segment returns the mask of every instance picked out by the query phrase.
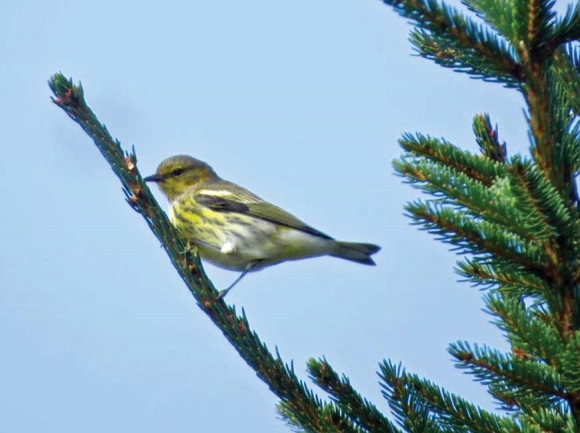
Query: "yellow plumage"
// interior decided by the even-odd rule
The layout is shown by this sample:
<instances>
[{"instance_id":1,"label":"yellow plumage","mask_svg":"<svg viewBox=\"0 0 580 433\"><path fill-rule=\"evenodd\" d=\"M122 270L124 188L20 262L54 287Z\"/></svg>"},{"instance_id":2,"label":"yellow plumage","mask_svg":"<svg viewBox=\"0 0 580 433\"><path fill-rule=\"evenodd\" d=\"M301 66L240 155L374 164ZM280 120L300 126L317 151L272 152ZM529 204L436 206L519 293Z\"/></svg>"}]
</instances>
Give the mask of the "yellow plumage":
<instances>
[{"instance_id":1,"label":"yellow plumage","mask_svg":"<svg viewBox=\"0 0 580 433\"><path fill-rule=\"evenodd\" d=\"M170 219L184 237L198 246L202 258L224 268L244 272L253 271L285 261L328 255L374 266L371 256L381 248L373 244L340 242L313 228L282 209L267 202L240 186L220 178L209 165L189 156L181 155L166 159L159 165L155 174L144 179L150 182L156 182L170 203Z\"/></svg>"}]
</instances>

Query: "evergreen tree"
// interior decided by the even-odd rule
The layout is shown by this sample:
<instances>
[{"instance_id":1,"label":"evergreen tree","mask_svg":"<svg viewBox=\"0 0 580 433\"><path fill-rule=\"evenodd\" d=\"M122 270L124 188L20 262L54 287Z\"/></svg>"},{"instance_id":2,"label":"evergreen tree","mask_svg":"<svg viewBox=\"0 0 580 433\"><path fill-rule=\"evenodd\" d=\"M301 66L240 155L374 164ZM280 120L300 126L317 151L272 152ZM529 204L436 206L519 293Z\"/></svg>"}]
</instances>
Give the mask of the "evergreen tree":
<instances>
[{"instance_id":1,"label":"evergreen tree","mask_svg":"<svg viewBox=\"0 0 580 433\"><path fill-rule=\"evenodd\" d=\"M579 199L575 180L580 167L580 54L577 42L580 38L580 3L570 6L562 17L554 13L554 0L462 0L470 15L434 0L383 0L415 25L410 38L420 55L443 66L521 93L525 102L530 144L530 155L510 155L487 114L476 114L472 128L481 153L470 153L442 139L420 134L405 134L399 142L405 152L394 164L396 171L430 198L409 203L405 208L412 220L464 255L456 267L465 280L485 290L484 301L497 326L504 332L512 350L508 353L459 341L448 348L456 363L485 385L501 408L497 413L489 412L386 360L378 368L384 395L392 410L393 421L353 389L347 377L338 375L325 359L312 359L307 366L312 380L332 397L330 401L322 401L294 373L293 366L284 363L278 354L273 355L250 327L247 317L216 298L217 292L205 275L197 256L180 239L137 172L135 152L126 153L86 105L82 88L58 73L49 80L57 104L89 134L123 184L128 203L145 218L198 303L257 374L280 399L279 412L298 431L335 432L580 432L580 228Z\"/></svg>"}]
</instances>

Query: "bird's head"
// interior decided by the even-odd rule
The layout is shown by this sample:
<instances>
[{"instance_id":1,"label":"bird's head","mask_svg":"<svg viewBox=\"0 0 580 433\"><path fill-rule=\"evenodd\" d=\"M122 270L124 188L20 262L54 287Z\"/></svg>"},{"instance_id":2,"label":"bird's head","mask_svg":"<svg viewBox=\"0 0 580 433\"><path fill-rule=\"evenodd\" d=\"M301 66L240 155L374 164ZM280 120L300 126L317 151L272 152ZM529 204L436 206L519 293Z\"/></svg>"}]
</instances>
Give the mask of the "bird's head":
<instances>
[{"instance_id":1,"label":"bird's head","mask_svg":"<svg viewBox=\"0 0 580 433\"><path fill-rule=\"evenodd\" d=\"M181 194L188 188L198 186L210 180L217 178L216 174L212 168L204 162L187 155L178 155L163 160L159 165L154 175L143 178L147 182L156 182L170 202Z\"/></svg>"}]
</instances>

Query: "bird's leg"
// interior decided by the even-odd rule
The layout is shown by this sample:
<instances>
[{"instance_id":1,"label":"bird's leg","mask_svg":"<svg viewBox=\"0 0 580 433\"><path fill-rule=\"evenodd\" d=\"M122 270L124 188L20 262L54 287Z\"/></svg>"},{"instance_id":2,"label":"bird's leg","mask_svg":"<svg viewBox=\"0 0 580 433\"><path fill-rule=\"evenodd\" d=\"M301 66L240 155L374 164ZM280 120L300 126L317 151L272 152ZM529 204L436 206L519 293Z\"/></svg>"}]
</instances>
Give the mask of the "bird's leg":
<instances>
[{"instance_id":1,"label":"bird's leg","mask_svg":"<svg viewBox=\"0 0 580 433\"><path fill-rule=\"evenodd\" d=\"M193 242L190 240L188 240L184 249L181 253L184 257L185 258L189 253L193 253L196 251L197 247L194 242Z\"/></svg>"},{"instance_id":2,"label":"bird's leg","mask_svg":"<svg viewBox=\"0 0 580 433\"><path fill-rule=\"evenodd\" d=\"M189 253L193 253L198 252L198 248L201 247L212 250L216 252L222 252L219 248L207 242L194 238L190 238L192 239L187 240L186 246L182 253L184 257Z\"/></svg>"},{"instance_id":3,"label":"bird's leg","mask_svg":"<svg viewBox=\"0 0 580 433\"><path fill-rule=\"evenodd\" d=\"M255 269L261 261L262 260L256 260L251 262L247 265L243 271L230 286L223 290L219 292L218 297L217 295L217 300L224 298L227 294L236 284L240 282L245 275Z\"/></svg>"}]
</instances>

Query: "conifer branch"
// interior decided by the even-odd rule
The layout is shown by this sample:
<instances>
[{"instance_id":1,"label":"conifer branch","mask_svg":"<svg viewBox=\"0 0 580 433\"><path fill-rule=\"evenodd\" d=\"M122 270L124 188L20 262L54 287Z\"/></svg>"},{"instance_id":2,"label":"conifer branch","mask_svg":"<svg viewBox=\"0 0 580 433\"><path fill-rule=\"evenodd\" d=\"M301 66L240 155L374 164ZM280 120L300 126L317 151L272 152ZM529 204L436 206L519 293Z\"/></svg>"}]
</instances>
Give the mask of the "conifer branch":
<instances>
[{"instance_id":1,"label":"conifer branch","mask_svg":"<svg viewBox=\"0 0 580 433\"><path fill-rule=\"evenodd\" d=\"M49 85L55 96L52 101L62 109L86 132L103 155L121 182L129 205L137 212L141 214L167 253L174 266L201 308L219 329L247 363L281 400L287 412L304 427L310 431L321 432L333 431L352 424L331 404L323 404L305 384L297 378L292 367L285 364L279 355L273 356L265 345L251 328L244 312L238 316L234 307L228 306L222 299L218 298L218 293L204 272L197 253L192 251L182 240L157 203L137 169L137 159L134 152L128 153L123 150L119 141L112 138L105 126L101 124L85 102L82 85L75 85L61 73L57 73L49 80ZM349 430L336 430L358 432L356 428Z\"/></svg>"},{"instance_id":2,"label":"conifer branch","mask_svg":"<svg viewBox=\"0 0 580 433\"><path fill-rule=\"evenodd\" d=\"M542 45L546 45L547 40L551 36L552 22L556 15L553 9L554 4L554 0L529 0L525 2L516 2L514 6L515 12L513 22L513 28L517 29L514 36L525 43L532 50L537 50L542 49Z\"/></svg>"},{"instance_id":3,"label":"conifer branch","mask_svg":"<svg viewBox=\"0 0 580 433\"><path fill-rule=\"evenodd\" d=\"M360 428L352 423L340 410L336 408L334 404L326 403L321 403L321 407L318 411L317 415L318 419L318 428L314 429L304 422L302 418L296 416L296 410L282 400L277 406L278 412L289 427L298 432L321 432L360 433L372 433Z\"/></svg>"},{"instance_id":4,"label":"conifer branch","mask_svg":"<svg viewBox=\"0 0 580 433\"><path fill-rule=\"evenodd\" d=\"M519 417L524 423L537 428L529 431L536 431L539 433L550 432L558 432L575 433L576 431L574 420L569 414L563 412L562 407L558 406L554 406L550 408L545 408L539 407L532 411L524 413Z\"/></svg>"},{"instance_id":5,"label":"conifer branch","mask_svg":"<svg viewBox=\"0 0 580 433\"><path fill-rule=\"evenodd\" d=\"M449 348L489 389L506 410L513 410L523 431L577 431L580 424L580 246L580 200L577 190L577 177L580 173L580 49L570 41L577 41L580 34L580 5L570 6L564 18L556 18L553 0L462 0L490 27L478 27L451 8L434 0L383 0L400 14L416 22L410 37L422 55L442 65L488 80L502 82L521 91L526 101L532 160L522 157L507 158L505 144L500 143L488 117L481 116L474 118L474 133L484 158L472 159L468 153L428 137L406 135L400 142L406 153L394 163L395 169L411 183L435 198L427 202L415 201L405 207L413 221L453 246L456 251L474 256L459 262L459 272L471 282L494 291L487 301L498 326L504 330L513 350L511 354L459 345ZM407 392L399 392L399 398L425 399L424 391L409 378ZM434 407L417 404L424 418L436 416ZM488 171L490 166L480 161L495 162L503 171L493 174ZM478 421L463 431L485 431ZM513 69L503 68L501 59L513 63ZM403 389L405 381L398 376L397 383ZM443 415L437 425L447 426ZM449 408L441 407L442 414L450 414ZM464 407L456 411L465 417Z\"/></svg>"},{"instance_id":6,"label":"conifer branch","mask_svg":"<svg viewBox=\"0 0 580 433\"><path fill-rule=\"evenodd\" d=\"M576 117L580 116L580 52L572 48L568 47L567 49L560 49L555 52L554 63L554 74L558 81L558 85L562 87L566 95L567 107L568 105ZM580 2L578 8L580 11Z\"/></svg>"},{"instance_id":7,"label":"conifer branch","mask_svg":"<svg viewBox=\"0 0 580 433\"><path fill-rule=\"evenodd\" d=\"M510 402L509 410L516 406L528 411L531 406L535 407L540 406L547 407L562 404L569 396L557 371L548 365L520 356L503 355L498 351L486 347L472 346L466 342L460 341L450 345L449 352L458 361L456 366L466 370L484 384L489 386L496 397L501 400Z\"/></svg>"},{"instance_id":8,"label":"conifer branch","mask_svg":"<svg viewBox=\"0 0 580 433\"><path fill-rule=\"evenodd\" d=\"M391 6L402 16L416 22L417 29L411 32L411 42L414 43L421 55L446 67L450 67L458 71L466 72L475 77L501 82L510 87L517 87L523 78L520 65L508 43L499 36L493 35L481 26L457 11L456 9L444 3L440 4L435 0L382 0L387 4Z\"/></svg>"},{"instance_id":9,"label":"conifer branch","mask_svg":"<svg viewBox=\"0 0 580 433\"><path fill-rule=\"evenodd\" d=\"M346 375L340 378L325 359L318 360L310 359L308 366L309 373L314 382L330 395L339 408L359 425L363 427L370 432L400 432L387 418L385 418L382 414L373 404L369 402L353 389Z\"/></svg>"},{"instance_id":10,"label":"conifer branch","mask_svg":"<svg viewBox=\"0 0 580 433\"><path fill-rule=\"evenodd\" d=\"M506 144L499 141L497 128L494 128L491 124L490 116L486 114L479 114L474 117L473 124L473 129L477 143L483 155L492 160L493 161L503 164L506 162L507 152Z\"/></svg>"},{"instance_id":11,"label":"conifer branch","mask_svg":"<svg viewBox=\"0 0 580 433\"><path fill-rule=\"evenodd\" d=\"M545 317L535 308L525 308L520 298L507 296L502 292L497 292L486 295L485 299L487 307L486 311L494 317L493 323L503 330L514 348L517 356L540 361L555 368L561 373L559 357L565 351L566 345L563 338L558 331L553 321L543 320Z\"/></svg>"},{"instance_id":12,"label":"conifer branch","mask_svg":"<svg viewBox=\"0 0 580 433\"><path fill-rule=\"evenodd\" d=\"M518 198L521 202L529 204L528 211L542 219L546 228L553 237L559 234L568 232L573 221L573 217L566 203L562 198L558 190L540 173L535 168L530 162L516 159L510 168L514 176L519 187L515 192L523 192ZM548 253L548 255L553 255L553 253Z\"/></svg>"},{"instance_id":13,"label":"conifer branch","mask_svg":"<svg viewBox=\"0 0 580 433\"><path fill-rule=\"evenodd\" d=\"M553 33L554 45L556 46L560 46L567 43L580 40L580 3L576 2L576 4L568 4L566 14L555 22Z\"/></svg>"},{"instance_id":14,"label":"conifer branch","mask_svg":"<svg viewBox=\"0 0 580 433\"><path fill-rule=\"evenodd\" d=\"M519 426L508 418L499 416L475 406L459 396L446 392L432 383L413 374L406 373L404 369L386 361L381 364L379 377L384 381L383 388L383 395L388 399L390 404L395 405L394 411L399 411L401 420L405 421L410 410L419 411L424 420L428 420L431 424L426 421L418 427L434 425L438 426L438 431L463 432L470 432L474 431L494 433L499 432L518 432L522 431ZM411 431L433 431L428 429L415 429L407 428ZM401 405L404 410L397 409L396 405Z\"/></svg>"},{"instance_id":15,"label":"conifer branch","mask_svg":"<svg viewBox=\"0 0 580 433\"><path fill-rule=\"evenodd\" d=\"M419 134L413 134L405 133L399 141L400 146L410 155L403 155L403 160L414 157L423 157L435 163L439 163L467 176L471 179L482 183L487 186L491 186L498 178L502 178L508 175L509 173L505 166L492 159L482 159L479 155L475 155L461 149L445 140ZM393 164L395 169L401 174L406 175L397 168L401 165L399 160L395 160ZM422 181L418 177L417 181Z\"/></svg>"},{"instance_id":16,"label":"conifer branch","mask_svg":"<svg viewBox=\"0 0 580 433\"><path fill-rule=\"evenodd\" d=\"M578 199L574 182L573 163L569 158L564 158L571 152L563 147L565 132L569 125L567 117L564 94L557 83L557 76L554 72L553 59L542 58L537 52L529 51L529 63L526 65L527 75L527 83L524 87L524 93L528 107L532 144L532 152L536 165L546 180L566 202L563 206L575 211L578 206ZM575 255L573 242L565 221L560 220L558 236L554 236L550 242L544 244L546 255L551 263L550 272L555 285L561 292L561 308L552 312L559 315L559 322L563 333L570 334L580 322L579 314L576 304L575 295L577 283L567 265ZM554 194L547 193L547 188L537 188L545 197L555 198ZM558 216L554 215L554 221L558 221L563 212ZM578 405L578 416L580 421L580 405ZM548 205L548 201L544 200L544 205Z\"/></svg>"},{"instance_id":17,"label":"conifer branch","mask_svg":"<svg viewBox=\"0 0 580 433\"><path fill-rule=\"evenodd\" d=\"M486 0L462 0L462 2L469 10L473 12L481 19L489 25L497 34L502 35L507 38L513 34L514 11L511 3Z\"/></svg>"},{"instance_id":18,"label":"conifer branch","mask_svg":"<svg viewBox=\"0 0 580 433\"><path fill-rule=\"evenodd\" d=\"M506 266L504 263L491 260L484 262L478 259L472 259L466 258L458 262L457 267L458 273L468 279L471 283L484 289L497 289L501 287L501 292L517 298L522 296L527 297L533 296L542 298L551 288L549 282L539 276L512 265Z\"/></svg>"},{"instance_id":19,"label":"conifer branch","mask_svg":"<svg viewBox=\"0 0 580 433\"><path fill-rule=\"evenodd\" d=\"M412 217L428 231L440 236L440 240L454 245L458 251L493 258L504 261L508 264L520 265L528 272L541 275L545 275L547 271L546 260L542 250L535 245L512 233L507 232L504 228L485 221L475 221L471 217L435 202L427 203L416 201L406 205L406 209Z\"/></svg>"},{"instance_id":20,"label":"conifer branch","mask_svg":"<svg viewBox=\"0 0 580 433\"><path fill-rule=\"evenodd\" d=\"M521 209L508 180L498 179L490 188L451 168L419 158L414 158L410 160L405 159L393 162L395 169L423 191L436 197L442 203L464 210L476 219L484 220L494 224L501 225L511 232L529 241L535 241L547 238L553 231L552 227L543 220L542 216L535 213L528 212L528 209Z\"/></svg>"},{"instance_id":21,"label":"conifer branch","mask_svg":"<svg viewBox=\"0 0 580 433\"><path fill-rule=\"evenodd\" d=\"M408 432L419 432L446 433L450 431L447 428L438 424L436 419L430 412L425 401L406 384L405 379L406 374L403 368L399 365L395 365L388 361L381 363L379 377L384 381L380 384L383 389L382 394L388 402L395 417L399 424Z\"/></svg>"}]
</instances>

